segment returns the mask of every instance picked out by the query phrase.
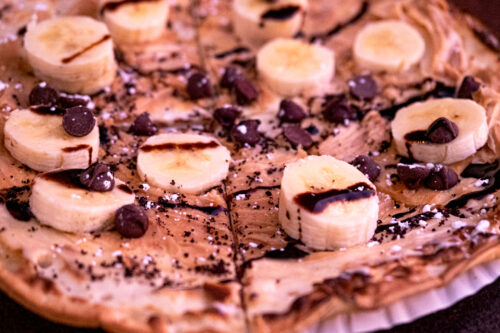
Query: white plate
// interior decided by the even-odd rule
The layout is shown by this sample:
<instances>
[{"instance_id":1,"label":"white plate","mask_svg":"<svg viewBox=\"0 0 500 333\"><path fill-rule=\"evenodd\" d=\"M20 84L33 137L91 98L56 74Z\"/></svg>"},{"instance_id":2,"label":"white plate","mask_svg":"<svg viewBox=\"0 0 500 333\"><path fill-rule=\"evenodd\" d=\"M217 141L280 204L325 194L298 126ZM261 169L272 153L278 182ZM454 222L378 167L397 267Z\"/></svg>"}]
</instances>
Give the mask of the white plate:
<instances>
[{"instance_id":1,"label":"white plate","mask_svg":"<svg viewBox=\"0 0 500 333\"><path fill-rule=\"evenodd\" d=\"M463 299L477 292L482 288L496 280L500 275L500 260L491 262L485 263L469 270L444 287L433 290L408 297L397 302L387 307L372 311L367 311L349 314L342 314L332 319L315 325L303 333L328 333L332 332L341 333L356 333L374 331L388 328L413 321L416 319L446 308Z\"/></svg>"}]
</instances>

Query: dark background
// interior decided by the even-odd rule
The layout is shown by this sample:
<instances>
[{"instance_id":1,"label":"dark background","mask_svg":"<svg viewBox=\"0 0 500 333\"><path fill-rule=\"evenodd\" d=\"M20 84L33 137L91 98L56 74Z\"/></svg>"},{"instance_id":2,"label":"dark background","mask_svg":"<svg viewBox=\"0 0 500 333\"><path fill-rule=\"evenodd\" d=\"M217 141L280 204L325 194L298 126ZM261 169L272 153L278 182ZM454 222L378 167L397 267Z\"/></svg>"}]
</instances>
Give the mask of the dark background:
<instances>
[{"instance_id":1,"label":"dark background","mask_svg":"<svg viewBox=\"0 0 500 333\"><path fill-rule=\"evenodd\" d=\"M498 280L471 297L465 299L451 307L420 319L412 323L398 326L382 333L425 332L500 332L500 278ZM74 328L56 324L48 321L26 310L0 292L0 332L40 332L65 333L69 332L88 333L97 333L102 331L96 330ZM477 16L500 37L500 0L449 0L461 8Z\"/></svg>"}]
</instances>

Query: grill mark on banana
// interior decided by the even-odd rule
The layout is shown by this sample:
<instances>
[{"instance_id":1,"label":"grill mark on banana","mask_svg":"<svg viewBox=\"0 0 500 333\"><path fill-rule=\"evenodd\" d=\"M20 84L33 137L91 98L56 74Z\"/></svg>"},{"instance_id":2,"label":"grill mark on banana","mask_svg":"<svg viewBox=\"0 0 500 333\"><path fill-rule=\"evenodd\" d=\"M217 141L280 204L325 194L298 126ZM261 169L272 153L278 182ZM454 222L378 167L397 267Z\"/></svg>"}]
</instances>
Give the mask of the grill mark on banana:
<instances>
[{"instance_id":1,"label":"grill mark on banana","mask_svg":"<svg viewBox=\"0 0 500 333\"><path fill-rule=\"evenodd\" d=\"M20 162L35 170L44 172L59 169L86 168L97 160L99 145L99 133L97 125L94 128L87 136L81 137L74 137L68 134L64 129L62 125L62 118L60 114L52 115L41 113L31 110L14 110L10 115L5 124L4 131L4 143L6 148L13 157Z\"/></svg>"},{"instance_id":2,"label":"grill mark on banana","mask_svg":"<svg viewBox=\"0 0 500 333\"><path fill-rule=\"evenodd\" d=\"M286 166L282 180L279 204L279 220L283 228L290 237L300 240L309 247L320 250L328 250L357 245L368 241L373 235L376 228L378 216L378 199L374 185L359 170L347 163L326 155L324 156L310 156L297 162L291 163Z\"/></svg>"},{"instance_id":3,"label":"grill mark on banana","mask_svg":"<svg viewBox=\"0 0 500 333\"><path fill-rule=\"evenodd\" d=\"M102 38L95 42L82 49L81 51L76 52L73 54L69 56L62 59L61 62L65 64L69 63L70 62L79 56L83 54L91 49L96 46L102 43L111 38L112 37L108 34L107 34L102 37Z\"/></svg>"},{"instance_id":4,"label":"grill mark on banana","mask_svg":"<svg viewBox=\"0 0 500 333\"><path fill-rule=\"evenodd\" d=\"M97 192L89 191L79 183L79 174L82 170L76 169L40 174L35 178L29 202L31 211L40 223L62 231L76 233L104 230L110 226L117 209L126 204L132 204L135 200L135 195L123 182L115 178L115 186L110 192Z\"/></svg>"},{"instance_id":5,"label":"grill mark on banana","mask_svg":"<svg viewBox=\"0 0 500 333\"><path fill-rule=\"evenodd\" d=\"M226 178L231 157L229 151L217 141L211 137L195 134L167 133L150 137L139 149L137 161L138 173L142 180L169 191L187 193L202 193L208 189L220 184L222 180Z\"/></svg>"},{"instance_id":6,"label":"grill mark on banana","mask_svg":"<svg viewBox=\"0 0 500 333\"><path fill-rule=\"evenodd\" d=\"M451 98L444 98L414 103L398 111L391 125L394 140L398 153L404 156L424 162L450 164L463 160L472 155L486 143L489 131L486 116L486 111L482 106L471 100ZM407 134L417 131L425 131L433 121L440 117L444 117L454 122L458 127L458 136L450 142L441 144L424 141L407 141Z\"/></svg>"}]
</instances>

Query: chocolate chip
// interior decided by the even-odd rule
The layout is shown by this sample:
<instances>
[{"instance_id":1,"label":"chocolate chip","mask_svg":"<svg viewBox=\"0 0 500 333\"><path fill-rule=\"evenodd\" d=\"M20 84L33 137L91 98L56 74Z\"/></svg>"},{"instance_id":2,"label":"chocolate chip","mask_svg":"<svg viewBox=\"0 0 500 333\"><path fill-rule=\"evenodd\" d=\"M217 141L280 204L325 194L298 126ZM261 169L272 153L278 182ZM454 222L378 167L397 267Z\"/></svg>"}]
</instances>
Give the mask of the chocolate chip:
<instances>
[{"instance_id":1,"label":"chocolate chip","mask_svg":"<svg viewBox=\"0 0 500 333\"><path fill-rule=\"evenodd\" d=\"M302 107L292 101L288 99L283 99L280 104L280 108L278 114L278 118L285 122L299 122L305 118L306 114Z\"/></svg>"},{"instance_id":2,"label":"chocolate chip","mask_svg":"<svg viewBox=\"0 0 500 333\"><path fill-rule=\"evenodd\" d=\"M259 94L257 90L253 84L249 79L242 75L241 75L236 78L234 85L234 90L236 95L237 103L243 105L249 104L258 99Z\"/></svg>"},{"instance_id":3,"label":"chocolate chip","mask_svg":"<svg viewBox=\"0 0 500 333\"><path fill-rule=\"evenodd\" d=\"M308 148L314 143L309 133L297 124L290 124L283 127L283 135L294 147L301 146L304 148Z\"/></svg>"},{"instance_id":4,"label":"chocolate chip","mask_svg":"<svg viewBox=\"0 0 500 333\"><path fill-rule=\"evenodd\" d=\"M241 112L238 108L231 106L226 106L216 109L214 112L214 118L220 123L222 127L227 128L231 128L233 125L236 119L240 116Z\"/></svg>"},{"instance_id":5,"label":"chocolate chip","mask_svg":"<svg viewBox=\"0 0 500 333\"><path fill-rule=\"evenodd\" d=\"M59 96L57 91L46 84L42 83L35 86L30 93L29 98L30 105L36 105L53 106L57 104L58 98Z\"/></svg>"},{"instance_id":6,"label":"chocolate chip","mask_svg":"<svg viewBox=\"0 0 500 333\"><path fill-rule=\"evenodd\" d=\"M15 199L8 199L5 204L7 209L11 216L15 218L16 220L23 221L25 222L30 220L33 216L28 202L22 202Z\"/></svg>"},{"instance_id":7,"label":"chocolate chip","mask_svg":"<svg viewBox=\"0 0 500 333\"><path fill-rule=\"evenodd\" d=\"M457 125L453 122L444 117L440 117L433 122L429 127L426 133L426 137L433 143L437 143L439 144L451 142L453 140L458 136L459 130Z\"/></svg>"},{"instance_id":8,"label":"chocolate chip","mask_svg":"<svg viewBox=\"0 0 500 333\"><path fill-rule=\"evenodd\" d=\"M436 165L432 170L426 182L426 186L434 190L447 190L453 187L457 184L459 179L457 173L451 168L447 166L441 165Z\"/></svg>"},{"instance_id":9,"label":"chocolate chip","mask_svg":"<svg viewBox=\"0 0 500 333\"><path fill-rule=\"evenodd\" d=\"M399 163L397 166L397 173L400 179L405 185L408 189L416 189L422 186L429 175L431 170L427 167L423 165L413 164L405 164Z\"/></svg>"},{"instance_id":10,"label":"chocolate chip","mask_svg":"<svg viewBox=\"0 0 500 333\"><path fill-rule=\"evenodd\" d=\"M96 121L94 117L92 112L88 108L81 106L78 106L67 109L63 117L63 126L67 133L73 136L78 137L82 137L88 135L93 129L95 125Z\"/></svg>"},{"instance_id":11,"label":"chocolate chip","mask_svg":"<svg viewBox=\"0 0 500 333\"><path fill-rule=\"evenodd\" d=\"M101 163L95 163L80 174L80 180L81 184L91 191L102 192L107 192L112 190L115 184L114 177L113 173L108 165Z\"/></svg>"},{"instance_id":12,"label":"chocolate chip","mask_svg":"<svg viewBox=\"0 0 500 333\"><path fill-rule=\"evenodd\" d=\"M369 157L365 155L359 155L349 164L351 164L368 177L370 181L375 181L379 176L381 171L381 167L372 159Z\"/></svg>"},{"instance_id":13,"label":"chocolate chip","mask_svg":"<svg viewBox=\"0 0 500 333\"><path fill-rule=\"evenodd\" d=\"M377 94L377 84L370 75L362 75L361 76L357 76L352 79L348 81L349 90L351 95L356 98L360 100L370 100L374 98Z\"/></svg>"},{"instance_id":14,"label":"chocolate chip","mask_svg":"<svg viewBox=\"0 0 500 333\"><path fill-rule=\"evenodd\" d=\"M322 112L325 119L331 122L339 124L346 124L349 120L353 120L357 117L356 113L352 110L347 101L344 95L338 95L330 98L326 103L323 108Z\"/></svg>"},{"instance_id":15,"label":"chocolate chip","mask_svg":"<svg viewBox=\"0 0 500 333\"><path fill-rule=\"evenodd\" d=\"M197 72L189 76L187 86L187 91L191 99L196 100L198 99L212 97L213 95L213 89L210 82L209 78L204 73Z\"/></svg>"},{"instance_id":16,"label":"chocolate chip","mask_svg":"<svg viewBox=\"0 0 500 333\"><path fill-rule=\"evenodd\" d=\"M140 206L131 204L120 207L117 211L115 215L114 222L115 227L120 234L125 237L130 238L137 238L143 236L146 232L149 226L149 222L147 214L144 208Z\"/></svg>"},{"instance_id":17,"label":"chocolate chip","mask_svg":"<svg viewBox=\"0 0 500 333\"><path fill-rule=\"evenodd\" d=\"M224 73L221 79L220 83L221 87L226 88L232 88L237 78L237 77L241 75L241 71L238 67L234 66L229 66L225 68Z\"/></svg>"},{"instance_id":18,"label":"chocolate chip","mask_svg":"<svg viewBox=\"0 0 500 333\"><path fill-rule=\"evenodd\" d=\"M158 131L158 129L154 124L151 119L149 114L147 112L143 112L145 113L140 114L135 120L131 128L134 134L142 136L150 136L156 134Z\"/></svg>"},{"instance_id":19,"label":"chocolate chip","mask_svg":"<svg viewBox=\"0 0 500 333\"><path fill-rule=\"evenodd\" d=\"M231 135L235 141L244 144L254 145L258 143L260 139L260 133L258 132L258 128L260 120L246 120L242 121L232 128Z\"/></svg>"},{"instance_id":20,"label":"chocolate chip","mask_svg":"<svg viewBox=\"0 0 500 333\"><path fill-rule=\"evenodd\" d=\"M461 84L457 93L457 97L459 98L468 99L472 99L472 94L477 91L480 87L480 83L475 80L474 77L470 76L465 76Z\"/></svg>"}]
</instances>

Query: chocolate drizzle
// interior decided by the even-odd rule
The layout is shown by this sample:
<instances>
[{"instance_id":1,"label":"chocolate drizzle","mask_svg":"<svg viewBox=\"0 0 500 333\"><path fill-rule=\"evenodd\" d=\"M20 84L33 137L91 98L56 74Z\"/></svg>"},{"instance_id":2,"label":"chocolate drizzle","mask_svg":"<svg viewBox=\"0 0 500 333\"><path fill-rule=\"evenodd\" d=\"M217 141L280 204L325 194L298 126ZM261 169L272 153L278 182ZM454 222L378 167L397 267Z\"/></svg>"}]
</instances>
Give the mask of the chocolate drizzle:
<instances>
[{"instance_id":1,"label":"chocolate drizzle","mask_svg":"<svg viewBox=\"0 0 500 333\"><path fill-rule=\"evenodd\" d=\"M29 110L40 115L64 115L66 111L65 109L53 106L32 106Z\"/></svg>"},{"instance_id":2,"label":"chocolate drizzle","mask_svg":"<svg viewBox=\"0 0 500 333\"><path fill-rule=\"evenodd\" d=\"M112 35L106 34L99 40L91 44L79 51L69 56L62 59L61 62L65 64L66 64L72 61L76 58L93 48L98 45L110 39Z\"/></svg>"},{"instance_id":3,"label":"chocolate drizzle","mask_svg":"<svg viewBox=\"0 0 500 333\"><path fill-rule=\"evenodd\" d=\"M245 53L251 51L246 47L238 47L231 49L217 53L214 56L214 58L219 59L221 59L231 55L236 54Z\"/></svg>"},{"instance_id":4,"label":"chocolate drizzle","mask_svg":"<svg viewBox=\"0 0 500 333\"><path fill-rule=\"evenodd\" d=\"M197 210L202 212L208 215L215 216L216 216L221 212L225 212L226 210L224 207L220 206L198 206L189 204L185 202L181 202L177 203L167 201L166 199L160 198L158 201L158 205L159 205L164 208L176 209L179 208L188 208Z\"/></svg>"},{"instance_id":5,"label":"chocolate drizzle","mask_svg":"<svg viewBox=\"0 0 500 333\"><path fill-rule=\"evenodd\" d=\"M132 189L125 184L121 184L117 186L117 188L128 194L132 194L133 193Z\"/></svg>"},{"instance_id":6,"label":"chocolate drizzle","mask_svg":"<svg viewBox=\"0 0 500 333\"><path fill-rule=\"evenodd\" d=\"M69 188L71 188L87 190L87 188L82 185L80 181L80 175L83 170L81 169L68 169L70 170L57 171L45 173L40 176L41 178L58 183Z\"/></svg>"},{"instance_id":7,"label":"chocolate drizzle","mask_svg":"<svg viewBox=\"0 0 500 333\"><path fill-rule=\"evenodd\" d=\"M87 149L89 158L88 163L89 167L92 163L92 159L93 147L90 146L86 144L82 144L72 147L68 147L62 148L62 151L68 153L79 151L85 149Z\"/></svg>"},{"instance_id":8,"label":"chocolate drizzle","mask_svg":"<svg viewBox=\"0 0 500 333\"><path fill-rule=\"evenodd\" d=\"M500 189L500 173L499 160L492 163L482 164L471 164L461 173L462 177L484 178L488 180L485 187L481 190L465 194L460 197L449 202L446 206L446 208L459 208L465 206L469 200L474 199L480 199L489 194L493 193L499 189Z\"/></svg>"},{"instance_id":9,"label":"chocolate drizzle","mask_svg":"<svg viewBox=\"0 0 500 333\"><path fill-rule=\"evenodd\" d=\"M310 254L296 247L296 243L294 242L290 242L284 248L275 250L269 251L265 253L264 257L274 259L299 259L304 257Z\"/></svg>"},{"instance_id":10,"label":"chocolate drizzle","mask_svg":"<svg viewBox=\"0 0 500 333\"><path fill-rule=\"evenodd\" d=\"M404 137L405 140L408 141L420 143L424 144L425 143L431 143L426 134L426 130L416 130L418 131L413 131L409 133L407 133Z\"/></svg>"},{"instance_id":11,"label":"chocolate drizzle","mask_svg":"<svg viewBox=\"0 0 500 333\"><path fill-rule=\"evenodd\" d=\"M167 143L155 145L144 145L139 149L145 152L149 152L159 150L199 150L203 149L216 148L220 145L215 141L211 141L209 142L204 142L182 143Z\"/></svg>"},{"instance_id":12,"label":"chocolate drizzle","mask_svg":"<svg viewBox=\"0 0 500 333\"><path fill-rule=\"evenodd\" d=\"M375 195L375 190L369 185L365 183L357 183L345 189L334 189L324 192L317 193L309 192L302 193L295 196L294 201L300 206L313 213L320 213L331 203L338 201L353 201L364 198L368 198Z\"/></svg>"},{"instance_id":13,"label":"chocolate drizzle","mask_svg":"<svg viewBox=\"0 0 500 333\"><path fill-rule=\"evenodd\" d=\"M261 17L262 19L279 20L284 20L288 19L292 17L300 10L300 6L295 6L292 5L284 7L281 8L271 9L262 14Z\"/></svg>"},{"instance_id":14,"label":"chocolate drizzle","mask_svg":"<svg viewBox=\"0 0 500 333\"><path fill-rule=\"evenodd\" d=\"M108 2L101 8L100 12L101 16L107 10L113 11L124 5L133 3L148 2L156 2L159 0L121 0L123 1Z\"/></svg>"}]
</instances>

